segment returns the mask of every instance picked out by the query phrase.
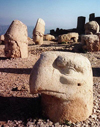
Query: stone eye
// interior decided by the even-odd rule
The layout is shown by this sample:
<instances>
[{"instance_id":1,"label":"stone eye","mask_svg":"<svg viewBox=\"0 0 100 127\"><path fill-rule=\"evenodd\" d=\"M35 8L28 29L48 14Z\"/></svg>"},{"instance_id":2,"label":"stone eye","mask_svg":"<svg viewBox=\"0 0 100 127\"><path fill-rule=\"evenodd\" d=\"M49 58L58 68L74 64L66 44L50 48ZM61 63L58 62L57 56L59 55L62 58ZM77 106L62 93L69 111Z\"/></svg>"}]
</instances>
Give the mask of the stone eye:
<instances>
[{"instance_id":1,"label":"stone eye","mask_svg":"<svg viewBox=\"0 0 100 127\"><path fill-rule=\"evenodd\" d=\"M60 56L58 56L56 60L56 65L59 67L63 67L61 68L66 67L67 62L66 61L64 57Z\"/></svg>"}]
</instances>

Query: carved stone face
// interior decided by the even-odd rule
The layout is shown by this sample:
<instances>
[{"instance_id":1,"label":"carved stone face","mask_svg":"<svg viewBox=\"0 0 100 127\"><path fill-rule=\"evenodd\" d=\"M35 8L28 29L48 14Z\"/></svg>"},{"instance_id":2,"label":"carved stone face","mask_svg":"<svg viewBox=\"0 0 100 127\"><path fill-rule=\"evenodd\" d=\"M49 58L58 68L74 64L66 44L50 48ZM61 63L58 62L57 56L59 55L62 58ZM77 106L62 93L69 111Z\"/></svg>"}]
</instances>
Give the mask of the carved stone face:
<instances>
[{"instance_id":1,"label":"carved stone face","mask_svg":"<svg viewBox=\"0 0 100 127\"><path fill-rule=\"evenodd\" d=\"M39 43L43 42L43 34L37 31L34 33L33 40L34 40L36 44L41 44Z\"/></svg>"},{"instance_id":2,"label":"carved stone face","mask_svg":"<svg viewBox=\"0 0 100 127\"><path fill-rule=\"evenodd\" d=\"M16 58L21 57L21 54L20 49L16 41L8 40L8 42L5 41L5 46L4 53L5 51L5 56L9 58Z\"/></svg>"},{"instance_id":3,"label":"carved stone face","mask_svg":"<svg viewBox=\"0 0 100 127\"><path fill-rule=\"evenodd\" d=\"M36 25L33 31L33 40L35 43L40 45L43 44L43 37L45 29L45 24L44 20L39 18L37 21Z\"/></svg>"},{"instance_id":4,"label":"carved stone face","mask_svg":"<svg viewBox=\"0 0 100 127\"><path fill-rule=\"evenodd\" d=\"M65 52L67 53L61 52L45 52L44 54L43 52L39 60L35 65L30 76L30 89L31 93L41 93L42 98L43 108L47 115L50 119L56 122L60 120L62 121L65 119L70 120L74 122L83 120L87 118L91 113L92 112L93 100L93 89L92 91L93 84L93 80L91 67L90 63L88 59L79 54L71 53ZM55 114L59 114L56 120L55 119ZM57 108L57 105L59 105L59 108ZM77 115L77 112L81 113ZM80 107L78 106L81 105Z\"/></svg>"}]
</instances>

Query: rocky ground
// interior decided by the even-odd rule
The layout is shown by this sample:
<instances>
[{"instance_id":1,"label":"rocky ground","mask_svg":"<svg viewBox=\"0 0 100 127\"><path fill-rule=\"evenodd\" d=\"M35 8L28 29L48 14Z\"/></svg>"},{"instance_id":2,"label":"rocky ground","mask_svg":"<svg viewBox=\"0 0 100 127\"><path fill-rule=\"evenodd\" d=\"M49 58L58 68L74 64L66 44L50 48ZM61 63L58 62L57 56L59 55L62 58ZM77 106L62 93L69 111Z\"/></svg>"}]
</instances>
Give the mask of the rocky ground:
<instances>
[{"instance_id":1,"label":"rocky ground","mask_svg":"<svg viewBox=\"0 0 100 127\"><path fill-rule=\"evenodd\" d=\"M5 58L3 50L4 49L4 45L0 45L0 127L69 127L67 126L76 127L100 127L100 52L96 52L92 53L88 52L86 53L82 53L81 47L79 44L70 46L63 44L59 44L59 45L55 42L44 42L46 43L42 46L34 45L31 43L29 43L29 57L27 58L21 59L23 58L9 59ZM36 94L37 95L31 95L29 91L29 77L33 66L40 56L41 53L48 50L61 51L71 51L80 53L85 56L88 57L91 63L93 71L93 76L94 83L93 87L94 101L93 113L92 114L88 119L82 122L76 123L71 123L67 121L66 120L63 125L59 123L54 123L47 118L43 117L41 112L40 95Z\"/></svg>"}]
</instances>

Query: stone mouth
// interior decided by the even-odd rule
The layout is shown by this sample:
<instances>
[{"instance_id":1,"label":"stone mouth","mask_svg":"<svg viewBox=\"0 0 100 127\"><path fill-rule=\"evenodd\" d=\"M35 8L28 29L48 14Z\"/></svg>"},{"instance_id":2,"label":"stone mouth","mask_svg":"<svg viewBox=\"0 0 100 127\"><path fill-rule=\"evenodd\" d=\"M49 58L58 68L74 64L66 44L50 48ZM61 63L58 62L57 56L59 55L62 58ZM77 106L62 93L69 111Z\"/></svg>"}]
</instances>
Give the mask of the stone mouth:
<instances>
[{"instance_id":1,"label":"stone mouth","mask_svg":"<svg viewBox=\"0 0 100 127\"><path fill-rule=\"evenodd\" d=\"M38 92L41 94L43 94L56 97L56 98L65 99L66 99L66 94L63 92L58 92L60 91L56 92L58 91L48 90L39 90Z\"/></svg>"}]
</instances>

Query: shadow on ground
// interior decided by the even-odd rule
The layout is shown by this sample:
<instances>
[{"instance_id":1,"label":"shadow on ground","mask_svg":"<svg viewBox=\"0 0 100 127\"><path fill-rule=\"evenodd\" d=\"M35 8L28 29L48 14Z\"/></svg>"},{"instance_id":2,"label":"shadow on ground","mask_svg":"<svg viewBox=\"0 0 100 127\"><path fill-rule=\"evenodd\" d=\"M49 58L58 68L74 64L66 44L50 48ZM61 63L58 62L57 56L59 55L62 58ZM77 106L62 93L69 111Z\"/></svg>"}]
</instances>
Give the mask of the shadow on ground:
<instances>
[{"instance_id":1,"label":"shadow on ground","mask_svg":"<svg viewBox=\"0 0 100 127\"><path fill-rule=\"evenodd\" d=\"M0 72L12 73L19 74L30 74L32 69L33 68L0 68Z\"/></svg>"},{"instance_id":2,"label":"shadow on ground","mask_svg":"<svg viewBox=\"0 0 100 127\"><path fill-rule=\"evenodd\" d=\"M15 120L22 120L24 122L28 120L26 119L34 118L32 119L41 118L41 113L42 115L41 110L40 97L34 98L27 98L11 97L1 97L0 95L0 121Z\"/></svg>"},{"instance_id":3,"label":"shadow on ground","mask_svg":"<svg viewBox=\"0 0 100 127\"><path fill-rule=\"evenodd\" d=\"M96 77L100 77L100 68L93 68L95 67L92 68L93 72L93 76Z\"/></svg>"}]
</instances>

